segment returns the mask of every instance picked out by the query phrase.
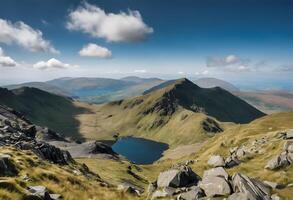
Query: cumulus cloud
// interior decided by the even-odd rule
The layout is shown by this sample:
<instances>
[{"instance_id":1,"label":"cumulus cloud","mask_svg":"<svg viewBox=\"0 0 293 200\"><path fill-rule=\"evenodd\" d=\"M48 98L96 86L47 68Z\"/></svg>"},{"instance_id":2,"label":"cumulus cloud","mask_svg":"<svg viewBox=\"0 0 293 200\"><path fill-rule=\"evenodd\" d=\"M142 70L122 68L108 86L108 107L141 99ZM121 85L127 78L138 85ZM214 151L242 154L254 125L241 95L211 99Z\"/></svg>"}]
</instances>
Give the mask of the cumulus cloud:
<instances>
[{"instance_id":1,"label":"cumulus cloud","mask_svg":"<svg viewBox=\"0 0 293 200\"><path fill-rule=\"evenodd\" d=\"M5 55L3 50L0 46L0 67L14 67L18 64L10 57Z\"/></svg>"},{"instance_id":2,"label":"cumulus cloud","mask_svg":"<svg viewBox=\"0 0 293 200\"><path fill-rule=\"evenodd\" d=\"M282 65L275 69L276 72L289 72L289 73L293 72L293 65Z\"/></svg>"},{"instance_id":3,"label":"cumulus cloud","mask_svg":"<svg viewBox=\"0 0 293 200\"><path fill-rule=\"evenodd\" d=\"M137 69L133 71L135 72L133 73L146 73L148 71L144 69Z\"/></svg>"},{"instance_id":4,"label":"cumulus cloud","mask_svg":"<svg viewBox=\"0 0 293 200\"><path fill-rule=\"evenodd\" d=\"M91 43L85 46L79 51L79 55L82 56L95 57L104 58L108 58L112 56L112 52L108 49L104 47Z\"/></svg>"},{"instance_id":5,"label":"cumulus cloud","mask_svg":"<svg viewBox=\"0 0 293 200\"><path fill-rule=\"evenodd\" d=\"M85 2L75 10L69 13L69 20L67 23L67 28L70 30L81 31L85 33L89 34L94 37L100 38L104 38L110 42L135 42L144 40L149 34L153 33L153 29L144 23L141 15L138 11L134 11L130 10L126 13L127 12L121 12L117 14L113 13L107 13L98 7Z\"/></svg>"},{"instance_id":6,"label":"cumulus cloud","mask_svg":"<svg viewBox=\"0 0 293 200\"><path fill-rule=\"evenodd\" d=\"M195 75L201 76L199 75L204 75L202 76L207 75L209 74L209 71L207 70L202 70L204 71L196 72Z\"/></svg>"},{"instance_id":7,"label":"cumulus cloud","mask_svg":"<svg viewBox=\"0 0 293 200\"><path fill-rule=\"evenodd\" d=\"M42 70L51 69L65 69L73 67L77 67L76 65L72 65L65 63L62 62L54 58L52 58L47 61L40 61L33 65L34 68Z\"/></svg>"},{"instance_id":8,"label":"cumulus cloud","mask_svg":"<svg viewBox=\"0 0 293 200\"><path fill-rule=\"evenodd\" d=\"M44 52L59 53L51 44L51 43L43 38L43 34L40 30L34 29L28 25L21 21L17 22L13 24L12 22L2 19L0 19L0 43L11 44L16 44L23 47L28 50L34 52Z\"/></svg>"},{"instance_id":9,"label":"cumulus cloud","mask_svg":"<svg viewBox=\"0 0 293 200\"><path fill-rule=\"evenodd\" d=\"M242 59L239 57L233 54L229 55L225 57L208 57L206 63L208 68L209 67L224 67L229 65L236 64L242 62Z\"/></svg>"}]
</instances>

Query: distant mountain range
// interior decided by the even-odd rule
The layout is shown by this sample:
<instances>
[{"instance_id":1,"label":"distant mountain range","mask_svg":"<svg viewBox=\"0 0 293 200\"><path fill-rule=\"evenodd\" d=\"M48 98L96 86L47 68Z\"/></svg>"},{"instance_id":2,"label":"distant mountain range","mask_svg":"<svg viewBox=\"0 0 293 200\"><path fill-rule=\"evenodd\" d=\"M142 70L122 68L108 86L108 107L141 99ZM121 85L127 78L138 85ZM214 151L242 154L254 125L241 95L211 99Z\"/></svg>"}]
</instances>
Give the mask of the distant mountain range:
<instances>
[{"instance_id":1,"label":"distant mountain range","mask_svg":"<svg viewBox=\"0 0 293 200\"><path fill-rule=\"evenodd\" d=\"M54 94L72 97L80 100L81 101L92 103L103 103L123 99L148 93L152 90L165 86L172 83L172 80L167 81L156 78L142 78L134 76L130 76L119 79L99 78L90 78L82 77L74 78L68 77L56 79L45 82L30 82L21 84L4 86L9 89L16 89L22 87L34 87ZM226 81L214 78L200 78L192 81L197 85L203 88L207 88L220 87L231 92L264 112L269 113L283 111L293 110L293 102L292 93L285 91L242 91L232 84Z\"/></svg>"}]
</instances>

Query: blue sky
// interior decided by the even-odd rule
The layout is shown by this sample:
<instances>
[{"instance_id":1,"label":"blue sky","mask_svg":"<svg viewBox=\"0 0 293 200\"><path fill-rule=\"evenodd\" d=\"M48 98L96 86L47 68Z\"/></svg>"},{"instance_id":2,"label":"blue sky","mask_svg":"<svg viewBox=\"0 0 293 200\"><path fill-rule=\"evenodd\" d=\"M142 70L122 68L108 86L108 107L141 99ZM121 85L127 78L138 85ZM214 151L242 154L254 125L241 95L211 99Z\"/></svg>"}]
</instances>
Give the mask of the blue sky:
<instances>
[{"instance_id":1,"label":"blue sky","mask_svg":"<svg viewBox=\"0 0 293 200\"><path fill-rule=\"evenodd\" d=\"M293 62L293 11L293 1L289 0L162 0L90 0L86 1L70 0L52 0L48 1L30 0L2 0L0 10L0 84L8 84L16 82L47 80L52 78L68 76L89 76L120 77L128 75L151 76L156 76L164 78L175 78L185 76L194 78L203 77L218 77L249 88L245 85L264 85L271 88L286 87L292 86Z\"/></svg>"}]
</instances>

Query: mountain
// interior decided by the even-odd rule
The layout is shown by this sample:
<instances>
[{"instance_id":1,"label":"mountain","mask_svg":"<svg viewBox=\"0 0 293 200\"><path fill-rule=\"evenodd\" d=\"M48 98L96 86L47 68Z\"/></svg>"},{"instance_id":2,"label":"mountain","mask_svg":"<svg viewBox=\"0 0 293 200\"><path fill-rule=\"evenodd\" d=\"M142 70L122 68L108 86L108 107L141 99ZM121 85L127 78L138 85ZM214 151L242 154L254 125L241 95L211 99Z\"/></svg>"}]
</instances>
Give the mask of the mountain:
<instances>
[{"instance_id":1,"label":"mountain","mask_svg":"<svg viewBox=\"0 0 293 200\"><path fill-rule=\"evenodd\" d=\"M69 97L73 95L69 92L56 86L50 84L45 82L28 82L26 83L12 85L2 86L5 88L10 89L8 90L17 89L23 87L37 88L44 91L55 94L63 96L67 96Z\"/></svg>"},{"instance_id":2,"label":"mountain","mask_svg":"<svg viewBox=\"0 0 293 200\"><path fill-rule=\"evenodd\" d=\"M285 91L267 90L269 91L244 91L234 92L234 94L238 96L265 113L271 113L288 111L292 111L293 109L293 93L292 93Z\"/></svg>"},{"instance_id":3,"label":"mountain","mask_svg":"<svg viewBox=\"0 0 293 200\"><path fill-rule=\"evenodd\" d=\"M23 87L17 89L9 90L4 88L0 88L0 104L10 107L22 113L29 119L34 123L42 126L46 126L56 131L61 132L66 136L78 139L82 139L81 138L78 132L78 122L75 118L75 116L86 111L82 108L78 107L70 98L49 93L42 90L35 88Z\"/></svg>"},{"instance_id":4,"label":"mountain","mask_svg":"<svg viewBox=\"0 0 293 200\"><path fill-rule=\"evenodd\" d=\"M98 95L105 93L109 93L117 91L135 84L133 83L120 80L105 78L95 78L79 77L77 78L60 78L45 82L51 85L53 85L62 89L68 91L74 95L80 97Z\"/></svg>"},{"instance_id":5,"label":"mountain","mask_svg":"<svg viewBox=\"0 0 293 200\"><path fill-rule=\"evenodd\" d=\"M143 78L135 76L128 76L120 79L121 80L131 82L139 83L154 82L161 82L164 80L157 78Z\"/></svg>"},{"instance_id":6,"label":"mountain","mask_svg":"<svg viewBox=\"0 0 293 200\"><path fill-rule=\"evenodd\" d=\"M171 145L177 145L183 143L191 143L197 141L202 141L210 135L220 132L225 128L226 124L221 122L247 123L257 118L264 116L264 114L237 97L226 91L220 88L203 89L186 79L179 79L170 84L165 87L137 97L113 102L98 106L95 109L96 115L87 115L81 122L81 126L88 132L96 132L96 136L92 134L90 135L82 131L85 138L90 137L95 138L108 137L117 133L124 135L131 135L139 137L145 137L167 143ZM92 121L93 119L97 123L93 126L89 125L86 121Z\"/></svg>"},{"instance_id":7,"label":"mountain","mask_svg":"<svg viewBox=\"0 0 293 200\"><path fill-rule=\"evenodd\" d=\"M228 91L232 92L239 91L239 89L237 87L230 83L226 81L214 78L202 78L192 81L197 85L203 88L207 88L220 87Z\"/></svg>"}]
</instances>

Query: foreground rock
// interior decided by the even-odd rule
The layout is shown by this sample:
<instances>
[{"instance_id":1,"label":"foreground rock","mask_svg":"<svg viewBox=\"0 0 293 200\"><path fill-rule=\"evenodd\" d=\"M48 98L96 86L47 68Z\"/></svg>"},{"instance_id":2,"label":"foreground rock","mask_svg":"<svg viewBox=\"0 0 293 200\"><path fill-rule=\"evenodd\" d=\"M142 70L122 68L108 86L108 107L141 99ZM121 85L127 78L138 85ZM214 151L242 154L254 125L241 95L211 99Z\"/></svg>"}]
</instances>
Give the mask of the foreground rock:
<instances>
[{"instance_id":1,"label":"foreground rock","mask_svg":"<svg viewBox=\"0 0 293 200\"><path fill-rule=\"evenodd\" d=\"M34 197L39 197L45 200L56 200L60 198L62 196L58 194L50 194L47 189L46 187L42 186L30 186L28 189L28 191L31 195L32 196L31 199L34 199Z\"/></svg>"},{"instance_id":2,"label":"foreground rock","mask_svg":"<svg viewBox=\"0 0 293 200\"><path fill-rule=\"evenodd\" d=\"M232 177L232 181L233 191L237 193L245 193L243 194L247 195L248 199L255 199L270 200L271 198L271 191L270 187L269 187L263 183L255 179L250 178L242 174L238 173L237 173Z\"/></svg>"},{"instance_id":3,"label":"foreground rock","mask_svg":"<svg viewBox=\"0 0 293 200\"><path fill-rule=\"evenodd\" d=\"M13 176L17 174L18 172L13 163L11 159L11 156L7 154L0 154L0 176Z\"/></svg>"},{"instance_id":4,"label":"foreground rock","mask_svg":"<svg viewBox=\"0 0 293 200\"><path fill-rule=\"evenodd\" d=\"M203 189L206 195L206 196L210 197L219 196L226 196L230 194L231 192L230 186L228 182L228 177L229 179L227 172L221 167L217 167L219 168L215 168L208 170L207 169L204 173L203 179L199 186Z\"/></svg>"},{"instance_id":5,"label":"foreground rock","mask_svg":"<svg viewBox=\"0 0 293 200\"><path fill-rule=\"evenodd\" d=\"M181 166L181 170L172 168L169 170L165 171L160 174L157 181L149 186L148 193L148 197L152 197L149 199L157 199L162 198L182 200L194 200L203 198L208 199L218 197L226 198L230 200L270 200L279 197L276 195L271 195L271 191L273 187L268 185L268 182L264 183L258 180L249 177L241 173L237 173L231 177L228 174L223 167L218 167L214 168L204 171L202 180L196 175L196 179L192 178L196 173L192 172L192 170L186 166ZM186 173L190 176L180 176L181 173ZM188 180L193 180L191 185ZM183 183L185 184L179 184L179 182ZM179 179L176 177L182 177Z\"/></svg>"},{"instance_id":6,"label":"foreground rock","mask_svg":"<svg viewBox=\"0 0 293 200\"><path fill-rule=\"evenodd\" d=\"M224 167L225 165L225 161L223 157L219 155L213 155L213 157L212 155L208 161L208 163L210 166L217 167Z\"/></svg>"},{"instance_id":7,"label":"foreground rock","mask_svg":"<svg viewBox=\"0 0 293 200\"><path fill-rule=\"evenodd\" d=\"M172 188L184 187L192 185L196 185L200 179L200 177L196 174L194 173L190 167L186 166L183 166L175 168L160 173L157 182L157 186L162 188L167 187L174 187Z\"/></svg>"}]
</instances>

